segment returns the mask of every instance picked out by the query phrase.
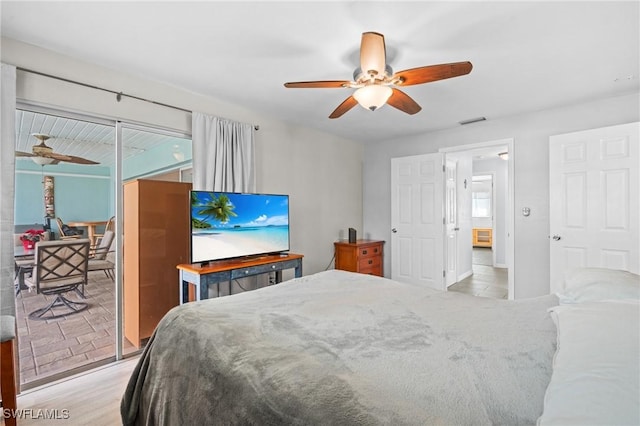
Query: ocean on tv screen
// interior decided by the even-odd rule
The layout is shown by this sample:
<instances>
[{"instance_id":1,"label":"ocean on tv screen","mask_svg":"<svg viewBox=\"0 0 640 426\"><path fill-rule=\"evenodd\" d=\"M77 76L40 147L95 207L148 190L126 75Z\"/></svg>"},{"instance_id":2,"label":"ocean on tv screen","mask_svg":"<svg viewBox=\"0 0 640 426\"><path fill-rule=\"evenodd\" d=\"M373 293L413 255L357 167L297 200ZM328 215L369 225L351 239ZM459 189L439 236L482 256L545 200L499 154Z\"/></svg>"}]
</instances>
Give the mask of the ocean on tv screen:
<instances>
[{"instance_id":1,"label":"ocean on tv screen","mask_svg":"<svg viewBox=\"0 0 640 426\"><path fill-rule=\"evenodd\" d=\"M222 193L199 191L193 191L191 203L191 239L192 261L197 262L289 250L289 219L288 196L282 195Z\"/></svg>"}]
</instances>

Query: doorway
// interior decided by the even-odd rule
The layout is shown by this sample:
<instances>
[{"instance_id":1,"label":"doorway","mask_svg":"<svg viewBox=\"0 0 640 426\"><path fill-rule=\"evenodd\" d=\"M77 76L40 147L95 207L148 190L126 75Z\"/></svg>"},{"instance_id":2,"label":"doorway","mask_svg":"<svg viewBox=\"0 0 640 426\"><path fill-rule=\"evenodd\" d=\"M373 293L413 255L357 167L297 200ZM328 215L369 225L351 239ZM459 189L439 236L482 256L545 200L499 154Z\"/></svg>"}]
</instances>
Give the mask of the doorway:
<instances>
[{"instance_id":1,"label":"doorway","mask_svg":"<svg viewBox=\"0 0 640 426\"><path fill-rule=\"evenodd\" d=\"M496 182L496 175L505 165L494 161L491 154L488 160L474 158L471 188L472 244L472 275L453 285L449 290L472 294L476 296L506 299L508 295L508 281L506 265L497 266L496 246L494 248L494 230L498 241L502 238L496 226L496 217L504 216L503 203L498 204L497 200L505 196L501 191L502 183L499 178ZM478 169L491 169L491 172ZM483 164L489 161L488 166Z\"/></svg>"},{"instance_id":2,"label":"doorway","mask_svg":"<svg viewBox=\"0 0 640 426\"><path fill-rule=\"evenodd\" d=\"M122 337L122 291L123 285L121 251L117 248L122 246L121 184L123 180L160 174L168 181L170 172L184 180L191 162L191 141L188 136L140 126L126 125L119 132L115 129L123 123L58 110L19 103L16 112L16 152L14 216L16 236L31 229L46 229L50 239L60 239L60 230L54 225L58 217L71 226L75 222L85 237L89 235L87 224L97 224L95 238L99 239L110 217L115 217L115 240L105 258L116 270L108 275L103 269L89 270L83 293L68 296L88 304L89 308L79 313L56 312L62 314L57 318L32 319L28 314L48 304L52 297L21 285L21 281L31 275L35 257L30 255L31 269L16 271L16 318L18 323L19 371L20 389L26 390L108 363L139 351ZM49 135L46 143L58 157L58 161L44 162L31 154L33 146L39 142L32 133ZM18 260L18 251L14 248L14 257ZM91 160L90 165L81 159Z\"/></svg>"},{"instance_id":3,"label":"doorway","mask_svg":"<svg viewBox=\"0 0 640 426\"><path fill-rule=\"evenodd\" d=\"M73 227L73 235L64 238L87 238L94 246L101 240L106 224L113 213L112 180L109 165L114 159L113 122L79 115L19 104L16 109L15 166L14 235L19 236L26 229L43 230L48 240L63 240L62 229L57 225L59 218L66 226ZM101 271L89 272L80 292L67 292L64 297L75 303L87 303L87 309L79 312L70 311L61 306L44 311L41 317L33 314L38 310L47 308L54 297L34 288L37 261L34 248L30 253L24 252L21 258L28 267L19 271L15 281L16 320L18 324L19 376L21 390L29 389L86 369L90 365L99 365L116 356L115 328L115 281ZM35 147L43 138L53 157L35 157ZM113 143L100 143L95 150L82 149L88 136L101 142L108 141ZM63 269L51 273L66 273ZM14 247L16 259L19 254Z\"/></svg>"},{"instance_id":4,"label":"doorway","mask_svg":"<svg viewBox=\"0 0 640 426\"><path fill-rule=\"evenodd\" d=\"M512 299L514 294L513 269L513 139L505 139L440 150L446 154L446 161L455 161L457 165L457 209L457 242L455 279L448 278L448 290L461 292L479 296Z\"/></svg>"}]
</instances>

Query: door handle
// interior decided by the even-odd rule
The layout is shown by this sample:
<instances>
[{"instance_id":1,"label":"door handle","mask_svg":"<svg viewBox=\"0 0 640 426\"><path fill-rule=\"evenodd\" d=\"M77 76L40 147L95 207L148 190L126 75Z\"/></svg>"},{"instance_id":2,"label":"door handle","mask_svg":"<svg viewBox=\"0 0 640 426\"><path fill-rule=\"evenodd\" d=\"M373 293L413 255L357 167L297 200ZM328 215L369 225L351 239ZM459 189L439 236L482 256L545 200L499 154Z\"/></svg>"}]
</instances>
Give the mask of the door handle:
<instances>
[{"instance_id":1,"label":"door handle","mask_svg":"<svg viewBox=\"0 0 640 426\"><path fill-rule=\"evenodd\" d=\"M392 233L397 233L397 229L396 228L392 228Z\"/></svg>"},{"instance_id":2,"label":"door handle","mask_svg":"<svg viewBox=\"0 0 640 426\"><path fill-rule=\"evenodd\" d=\"M561 240L561 236L557 235L555 235L552 237L554 241L558 241Z\"/></svg>"},{"instance_id":3,"label":"door handle","mask_svg":"<svg viewBox=\"0 0 640 426\"><path fill-rule=\"evenodd\" d=\"M458 231L461 229L458 227L453 228L454 231Z\"/></svg>"}]
</instances>

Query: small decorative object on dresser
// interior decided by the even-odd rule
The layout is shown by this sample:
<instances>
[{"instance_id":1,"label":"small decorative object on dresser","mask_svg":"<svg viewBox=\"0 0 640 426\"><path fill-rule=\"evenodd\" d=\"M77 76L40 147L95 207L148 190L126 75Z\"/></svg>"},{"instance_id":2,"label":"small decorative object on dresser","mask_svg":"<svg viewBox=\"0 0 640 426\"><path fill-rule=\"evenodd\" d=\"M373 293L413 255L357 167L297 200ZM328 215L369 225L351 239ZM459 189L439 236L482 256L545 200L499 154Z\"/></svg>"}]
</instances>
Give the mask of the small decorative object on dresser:
<instances>
[{"instance_id":1,"label":"small decorative object on dresser","mask_svg":"<svg viewBox=\"0 0 640 426\"><path fill-rule=\"evenodd\" d=\"M384 241L378 240L368 240L360 239L353 243L346 241L339 241L334 243L335 251L335 269L374 275L383 276L383 249Z\"/></svg>"}]
</instances>

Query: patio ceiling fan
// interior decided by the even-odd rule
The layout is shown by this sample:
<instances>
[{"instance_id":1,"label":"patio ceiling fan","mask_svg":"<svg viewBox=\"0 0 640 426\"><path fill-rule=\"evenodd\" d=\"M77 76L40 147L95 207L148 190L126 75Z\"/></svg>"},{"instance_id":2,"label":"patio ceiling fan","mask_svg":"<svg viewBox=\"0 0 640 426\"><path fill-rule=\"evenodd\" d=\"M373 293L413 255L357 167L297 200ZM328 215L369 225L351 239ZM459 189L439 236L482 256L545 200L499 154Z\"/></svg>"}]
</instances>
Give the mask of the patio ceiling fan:
<instances>
[{"instance_id":1,"label":"patio ceiling fan","mask_svg":"<svg viewBox=\"0 0 640 426\"><path fill-rule=\"evenodd\" d=\"M358 104L369 110L374 111L386 103L408 114L414 114L420 111L421 107L410 97L396 87L422 84L469 74L473 66L469 61L426 66L400 71L394 74L392 69L386 62L386 49L383 35L375 32L366 32L362 34L360 53L360 66L353 72L353 81L344 80L328 81L290 82L283 84L288 88L353 88L358 89L333 111L329 118L338 118Z\"/></svg>"},{"instance_id":2,"label":"patio ceiling fan","mask_svg":"<svg viewBox=\"0 0 640 426\"><path fill-rule=\"evenodd\" d=\"M40 141L40 143L32 147L32 153L28 153L19 151L15 152L16 157L29 157L37 164L43 166L57 164L61 161L78 164L89 165L94 165L100 163L80 157L69 155L55 153L52 148L45 144L45 142L52 137L44 134L31 134Z\"/></svg>"}]
</instances>

